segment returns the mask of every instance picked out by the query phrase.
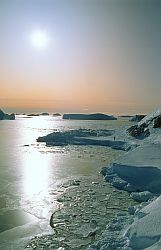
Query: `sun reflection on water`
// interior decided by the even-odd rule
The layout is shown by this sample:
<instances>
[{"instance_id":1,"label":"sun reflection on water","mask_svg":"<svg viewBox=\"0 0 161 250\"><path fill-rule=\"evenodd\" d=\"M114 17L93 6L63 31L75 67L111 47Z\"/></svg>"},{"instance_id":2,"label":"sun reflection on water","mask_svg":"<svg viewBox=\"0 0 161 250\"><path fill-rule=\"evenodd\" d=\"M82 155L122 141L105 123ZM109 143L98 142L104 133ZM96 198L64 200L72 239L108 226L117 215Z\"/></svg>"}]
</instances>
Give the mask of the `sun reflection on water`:
<instances>
[{"instance_id":1,"label":"sun reflection on water","mask_svg":"<svg viewBox=\"0 0 161 250\"><path fill-rule=\"evenodd\" d=\"M24 190L26 195L28 196L32 196L39 193L47 188L49 184L49 174L50 158L37 152L32 152L34 153L31 153L26 156L25 157L23 164L24 164Z\"/></svg>"},{"instance_id":2,"label":"sun reflection on water","mask_svg":"<svg viewBox=\"0 0 161 250\"><path fill-rule=\"evenodd\" d=\"M25 211L26 211L34 215L39 218L49 218L51 203L50 201L51 197L49 197L49 188L51 180L51 159L50 155L40 153L33 149L28 151L23 160L23 193L24 195L22 201L21 199L21 204Z\"/></svg>"}]
</instances>

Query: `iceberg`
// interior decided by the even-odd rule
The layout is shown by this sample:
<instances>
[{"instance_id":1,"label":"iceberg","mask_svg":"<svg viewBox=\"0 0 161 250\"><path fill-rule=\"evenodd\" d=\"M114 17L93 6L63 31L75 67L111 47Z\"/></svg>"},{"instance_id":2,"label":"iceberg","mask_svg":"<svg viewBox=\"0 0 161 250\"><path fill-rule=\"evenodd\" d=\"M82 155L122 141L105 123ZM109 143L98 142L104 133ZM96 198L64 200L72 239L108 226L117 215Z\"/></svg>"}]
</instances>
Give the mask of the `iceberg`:
<instances>
[{"instance_id":1,"label":"iceberg","mask_svg":"<svg viewBox=\"0 0 161 250\"><path fill-rule=\"evenodd\" d=\"M63 119L67 119L80 120L117 120L117 118L111 115L108 115L100 113L96 113L94 114L65 114L63 115Z\"/></svg>"},{"instance_id":2,"label":"iceberg","mask_svg":"<svg viewBox=\"0 0 161 250\"><path fill-rule=\"evenodd\" d=\"M4 113L0 108L0 120L15 120L15 114L14 113L10 114L11 115Z\"/></svg>"},{"instance_id":3,"label":"iceberg","mask_svg":"<svg viewBox=\"0 0 161 250\"><path fill-rule=\"evenodd\" d=\"M79 145L84 146L88 145L95 146L107 146L117 150L120 150L127 151L134 147L136 147L136 144L131 144L131 143L120 140L107 140L107 136L109 136L113 135L114 131L112 130L97 130L83 129L79 129L77 130L71 130L59 132L54 132L42 137L40 137L36 140L39 142L46 142L47 147L48 146L58 146L75 145Z\"/></svg>"}]
</instances>

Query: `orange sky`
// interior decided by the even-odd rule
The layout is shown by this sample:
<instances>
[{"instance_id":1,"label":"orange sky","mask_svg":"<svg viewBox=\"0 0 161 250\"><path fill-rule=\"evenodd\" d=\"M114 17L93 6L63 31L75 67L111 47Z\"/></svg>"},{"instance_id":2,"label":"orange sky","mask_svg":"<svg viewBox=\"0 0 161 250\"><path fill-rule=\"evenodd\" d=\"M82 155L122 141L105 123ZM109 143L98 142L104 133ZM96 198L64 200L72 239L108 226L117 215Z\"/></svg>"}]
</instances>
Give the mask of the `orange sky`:
<instances>
[{"instance_id":1,"label":"orange sky","mask_svg":"<svg viewBox=\"0 0 161 250\"><path fill-rule=\"evenodd\" d=\"M158 35L159 26L161 15L158 1L143 0L141 6L138 0L127 3L125 0L117 1L100 1L96 0L78 1L64 0L58 1L18 1L14 3L10 0L0 2L0 26L2 33L2 40L0 46L1 55L0 62L0 107L7 111L16 112L39 112L43 111L54 112L101 112L118 114L143 113L148 112L153 110L161 104L161 88L160 81L161 77L160 72L161 58L160 49L161 35ZM50 41L46 48L42 50L37 50L31 43L29 39L31 34L37 27L41 30L45 31Z\"/></svg>"}]
</instances>

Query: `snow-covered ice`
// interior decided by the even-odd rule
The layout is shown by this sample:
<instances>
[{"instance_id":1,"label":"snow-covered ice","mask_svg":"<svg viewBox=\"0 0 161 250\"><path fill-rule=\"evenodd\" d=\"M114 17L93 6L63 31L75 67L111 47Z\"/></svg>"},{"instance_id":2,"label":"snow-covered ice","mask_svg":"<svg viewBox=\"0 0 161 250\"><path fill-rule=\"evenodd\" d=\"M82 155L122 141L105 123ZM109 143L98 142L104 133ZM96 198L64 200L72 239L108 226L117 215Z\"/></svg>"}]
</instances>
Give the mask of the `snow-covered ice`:
<instances>
[{"instance_id":1,"label":"snow-covered ice","mask_svg":"<svg viewBox=\"0 0 161 250\"><path fill-rule=\"evenodd\" d=\"M145 128L149 130L148 137L142 137L141 140L131 137L139 146L128 152L122 155L114 162L109 166L103 168L102 173L107 181L117 188L125 190L131 193L131 197L142 203L136 207L129 208L129 213L125 215L117 215L107 227L101 238L88 249L114 250L113 249L139 250L143 249L150 250L161 250L161 128L154 128L154 119L161 115L161 108L156 111L148 115L137 124L138 127L144 124ZM130 140L129 134L127 135L125 140Z\"/></svg>"},{"instance_id":2,"label":"snow-covered ice","mask_svg":"<svg viewBox=\"0 0 161 250\"><path fill-rule=\"evenodd\" d=\"M148 205L141 209L139 212L142 216L137 218L136 220L136 216L134 222L127 230L125 234L125 236L129 238L129 246L133 249L146 249L148 246L148 249L155 249L160 250L161 248L161 241L160 243L161 235L161 196L159 196L159 197Z\"/></svg>"},{"instance_id":3,"label":"snow-covered ice","mask_svg":"<svg viewBox=\"0 0 161 250\"><path fill-rule=\"evenodd\" d=\"M161 184L160 186L161 180L161 146L157 144L151 144L142 145L127 153L122 156L117 160L106 168L105 176L106 174L105 179L109 181L114 187L119 187L115 185L116 181L120 179L120 188L121 188L127 191L144 191L148 190L154 193L161 193ZM128 190L126 185L133 187L133 190ZM125 185L122 187L122 179Z\"/></svg>"},{"instance_id":4,"label":"snow-covered ice","mask_svg":"<svg viewBox=\"0 0 161 250\"><path fill-rule=\"evenodd\" d=\"M112 130L98 130L82 129L78 129L76 130L71 130L58 132L54 132L42 137L40 137L36 140L39 142L46 142L47 147L48 146L57 146L78 145L85 146L89 145L100 146L105 146L113 148L113 149L127 151L137 146L135 143L125 142L123 138L115 140L114 137L114 131ZM106 138L110 136L110 139Z\"/></svg>"}]
</instances>

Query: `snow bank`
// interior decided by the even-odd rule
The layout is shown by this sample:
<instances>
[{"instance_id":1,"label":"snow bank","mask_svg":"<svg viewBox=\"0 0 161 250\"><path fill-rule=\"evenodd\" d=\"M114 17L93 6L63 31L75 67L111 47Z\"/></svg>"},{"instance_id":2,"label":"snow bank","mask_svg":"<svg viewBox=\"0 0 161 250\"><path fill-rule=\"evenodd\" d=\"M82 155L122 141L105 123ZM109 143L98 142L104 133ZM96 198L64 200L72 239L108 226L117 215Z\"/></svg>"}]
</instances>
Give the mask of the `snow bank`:
<instances>
[{"instance_id":1,"label":"snow bank","mask_svg":"<svg viewBox=\"0 0 161 250\"><path fill-rule=\"evenodd\" d=\"M150 144L146 145L143 145L134 149L134 150L130 151L122 156L116 161L113 164L102 169L102 173L105 177L106 181L108 181L115 187L123 189L130 192L133 191L145 191L147 190L153 193L157 194L161 194L161 145L157 144ZM120 180L120 186L116 181L119 182Z\"/></svg>"},{"instance_id":2,"label":"snow bank","mask_svg":"<svg viewBox=\"0 0 161 250\"><path fill-rule=\"evenodd\" d=\"M161 196L159 196L156 200L151 203L140 210L138 214L143 216L142 218L138 218L127 230L125 234L126 238L127 236L129 240L129 246L133 249L147 249L145 248L152 249L156 249L160 250L161 242L160 243L161 235Z\"/></svg>"},{"instance_id":3,"label":"snow bank","mask_svg":"<svg viewBox=\"0 0 161 250\"><path fill-rule=\"evenodd\" d=\"M138 206L129 208L129 214L116 216L113 220L107 227L101 238L88 249L93 250L95 249L108 250L118 249L123 250L140 250L144 249L149 250L161 250L161 128L154 128L153 124L154 120L161 116L161 108L156 111L150 114L138 123L137 128L143 125L144 129L148 128L150 133L149 137L140 142L140 146L126 153L109 166L103 168L101 172L105 177L105 180L111 183L114 187L125 190L131 193L132 198L142 203Z\"/></svg>"}]
</instances>

